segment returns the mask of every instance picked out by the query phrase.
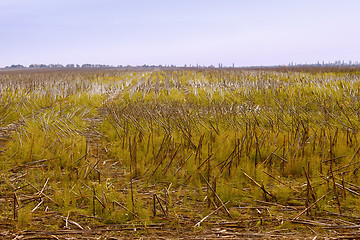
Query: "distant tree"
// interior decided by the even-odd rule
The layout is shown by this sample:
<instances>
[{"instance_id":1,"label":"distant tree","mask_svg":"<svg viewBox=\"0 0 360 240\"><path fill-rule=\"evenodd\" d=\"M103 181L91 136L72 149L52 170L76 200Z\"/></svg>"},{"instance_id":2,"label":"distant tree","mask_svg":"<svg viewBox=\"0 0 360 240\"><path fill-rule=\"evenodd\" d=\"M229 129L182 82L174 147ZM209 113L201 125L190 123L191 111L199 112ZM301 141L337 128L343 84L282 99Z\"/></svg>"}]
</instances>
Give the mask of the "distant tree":
<instances>
[{"instance_id":1,"label":"distant tree","mask_svg":"<svg viewBox=\"0 0 360 240\"><path fill-rule=\"evenodd\" d=\"M20 64L13 65L15 64L11 65L10 67L8 66L5 68L24 68L26 67Z\"/></svg>"}]
</instances>

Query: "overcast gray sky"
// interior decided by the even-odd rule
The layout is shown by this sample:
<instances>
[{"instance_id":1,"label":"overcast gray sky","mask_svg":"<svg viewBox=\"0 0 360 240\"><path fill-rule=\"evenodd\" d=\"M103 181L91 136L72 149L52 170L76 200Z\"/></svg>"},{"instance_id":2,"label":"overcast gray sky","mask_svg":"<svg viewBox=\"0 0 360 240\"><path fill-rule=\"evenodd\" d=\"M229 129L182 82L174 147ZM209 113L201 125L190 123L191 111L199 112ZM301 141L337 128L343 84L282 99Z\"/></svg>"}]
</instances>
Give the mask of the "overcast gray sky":
<instances>
[{"instance_id":1,"label":"overcast gray sky","mask_svg":"<svg viewBox=\"0 0 360 240\"><path fill-rule=\"evenodd\" d=\"M93 63L119 65L140 65L144 64L155 65L182 65L186 64L215 65L219 63L238 66L286 64L290 62L301 63L313 63L319 61L327 61L345 60L360 61L360 0L355 0L0 0L0 67L13 64L49 63L74 64Z\"/></svg>"}]
</instances>

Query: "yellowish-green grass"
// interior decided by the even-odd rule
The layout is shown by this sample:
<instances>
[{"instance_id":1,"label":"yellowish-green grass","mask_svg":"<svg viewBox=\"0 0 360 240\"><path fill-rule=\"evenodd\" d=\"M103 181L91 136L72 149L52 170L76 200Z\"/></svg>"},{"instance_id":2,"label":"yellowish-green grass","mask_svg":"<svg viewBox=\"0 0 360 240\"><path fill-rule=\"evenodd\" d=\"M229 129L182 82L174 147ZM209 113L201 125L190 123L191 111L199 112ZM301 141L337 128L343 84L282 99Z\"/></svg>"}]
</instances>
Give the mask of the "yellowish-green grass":
<instances>
[{"instance_id":1,"label":"yellowish-green grass","mask_svg":"<svg viewBox=\"0 0 360 240\"><path fill-rule=\"evenodd\" d=\"M35 223L34 216L54 212L64 220L70 214L73 219L95 216L96 221L107 223L141 222L145 224L158 222L164 218L175 223L188 219L194 224L224 203L232 216L220 209L208 219L240 221L251 216L251 209L244 212L240 206L260 206L263 200L274 205L268 214L288 220L296 216L295 210L279 212L277 206L301 205L296 214L331 190L329 194L308 212L313 216L323 215L328 211L345 215L355 215L359 213L357 205L360 190L358 186L359 146L358 136L360 116L359 83L360 71L324 73L228 70L103 72L5 73L0 74L0 131L1 142L0 165L1 175L0 186L2 194L1 216L3 220L15 218L20 229Z\"/></svg>"}]
</instances>

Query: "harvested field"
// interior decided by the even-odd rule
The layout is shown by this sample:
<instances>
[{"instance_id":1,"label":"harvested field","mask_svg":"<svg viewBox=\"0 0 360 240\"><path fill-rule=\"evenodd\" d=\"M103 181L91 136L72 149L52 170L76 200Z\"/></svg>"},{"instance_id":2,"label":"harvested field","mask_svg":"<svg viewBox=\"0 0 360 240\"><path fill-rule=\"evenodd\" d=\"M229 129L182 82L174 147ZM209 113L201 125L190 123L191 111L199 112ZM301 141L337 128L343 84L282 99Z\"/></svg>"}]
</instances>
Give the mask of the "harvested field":
<instances>
[{"instance_id":1,"label":"harvested field","mask_svg":"<svg viewBox=\"0 0 360 240\"><path fill-rule=\"evenodd\" d=\"M277 239L352 239L359 237L360 219L360 187L359 178L360 156L359 128L360 114L360 69L353 68L335 69L225 69L176 68L172 69L148 69L58 70L32 70L0 71L0 238L5 239L169 239L242 238Z\"/></svg>"}]
</instances>

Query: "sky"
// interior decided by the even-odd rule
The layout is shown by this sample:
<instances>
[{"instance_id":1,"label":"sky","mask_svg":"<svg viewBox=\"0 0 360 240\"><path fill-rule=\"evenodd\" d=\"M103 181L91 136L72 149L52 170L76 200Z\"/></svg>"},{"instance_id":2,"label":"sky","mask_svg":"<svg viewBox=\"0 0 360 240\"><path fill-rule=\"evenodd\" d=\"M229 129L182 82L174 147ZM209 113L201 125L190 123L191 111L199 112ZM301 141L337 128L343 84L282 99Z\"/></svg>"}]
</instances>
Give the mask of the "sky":
<instances>
[{"instance_id":1,"label":"sky","mask_svg":"<svg viewBox=\"0 0 360 240\"><path fill-rule=\"evenodd\" d=\"M276 65L299 63L333 62L339 60L360 62L360 0L354 0L50 0L0 0L0 67L16 64L28 65L33 64L65 64L74 63L80 65L84 63L118 65L204 65L243 66Z\"/></svg>"}]
</instances>

